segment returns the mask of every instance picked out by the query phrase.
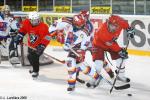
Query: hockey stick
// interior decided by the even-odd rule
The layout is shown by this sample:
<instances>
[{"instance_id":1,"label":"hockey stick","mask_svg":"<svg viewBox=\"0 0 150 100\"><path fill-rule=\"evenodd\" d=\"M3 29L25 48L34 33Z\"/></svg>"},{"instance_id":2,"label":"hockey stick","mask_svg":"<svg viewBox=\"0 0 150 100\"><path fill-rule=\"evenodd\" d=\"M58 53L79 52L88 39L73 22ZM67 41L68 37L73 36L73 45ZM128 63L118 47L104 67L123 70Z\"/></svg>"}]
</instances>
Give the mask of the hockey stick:
<instances>
[{"instance_id":1,"label":"hockey stick","mask_svg":"<svg viewBox=\"0 0 150 100\"><path fill-rule=\"evenodd\" d=\"M114 84L114 87L112 82L105 78L101 75L101 76L105 81L106 82L111 86L112 86L116 89L117 90L121 90L130 88L130 84L127 84L119 86L115 86Z\"/></svg>"},{"instance_id":2,"label":"hockey stick","mask_svg":"<svg viewBox=\"0 0 150 100\"><path fill-rule=\"evenodd\" d=\"M46 53L43 54L61 63L64 64L66 63L65 60L60 60ZM84 84L86 82L84 80L80 79L77 77L76 80L81 83ZM36 50L36 49L24 43L24 45L34 50Z\"/></svg>"},{"instance_id":3,"label":"hockey stick","mask_svg":"<svg viewBox=\"0 0 150 100\"><path fill-rule=\"evenodd\" d=\"M122 65L124 60L122 57L122 60L120 64L119 69L116 74L117 74L112 85L111 89L110 90L110 95L112 91L116 82L118 76ZM127 49L129 44L129 40L127 41L127 45L125 49L126 51ZM130 88L130 84L125 84L128 85Z\"/></svg>"},{"instance_id":4,"label":"hockey stick","mask_svg":"<svg viewBox=\"0 0 150 100\"><path fill-rule=\"evenodd\" d=\"M65 60L60 60L44 52L43 54L59 62L63 64L65 64ZM34 48L24 43L22 44L34 50L36 50L36 48Z\"/></svg>"},{"instance_id":5,"label":"hockey stick","mask_svg":"<svg viewBox=\"0 0 150 100\"><path fill-rule=\"evenodd\" d=\"M63 64L65 64L65 60L60 60L46 53L43 54L59 62Z\"/></svg>"},{"instance_id":6,"label":"hockey stick","mask_svg":"<svg viewBox=\"0 0 150 100\"><path fill-rule=\"evenodd\" d=\"M115 84L114 84L110 81L105 78L101 75L101 76L106 82L117 90L121 90L126 89L130 87L130 84L127 84L119 86L115 86ZM68 45L69 49L76 55L79 57L80 57L78 53L74 50L72 49L70 45Z\"/></svg>"}]
</instances>

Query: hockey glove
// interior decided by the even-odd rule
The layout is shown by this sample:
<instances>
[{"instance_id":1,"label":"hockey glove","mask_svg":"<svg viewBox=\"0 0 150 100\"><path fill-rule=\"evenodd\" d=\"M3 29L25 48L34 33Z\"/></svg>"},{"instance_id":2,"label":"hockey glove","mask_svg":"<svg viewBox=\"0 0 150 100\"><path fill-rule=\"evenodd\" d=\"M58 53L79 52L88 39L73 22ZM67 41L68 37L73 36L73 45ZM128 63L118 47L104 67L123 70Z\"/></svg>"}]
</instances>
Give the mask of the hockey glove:
<instances>
[{"instance_id":1,"label":"hockey glove","mask_svg":"<svg viewBox=\"0 0 150 100\"><path fill-rule=\"evenodd\" d=\"M79 62L83 62L85 58L85 50L82 50L80 49L76 51L80 56L81 57L77 57L77 61Z\"/></svg>"},{"instance_id":2,"label":"hockey glove","mask_svg":"<svg viewBox=\"0 0 150 100\"><path fill-rule=\"evenodd\" d=\"M18 45L18 44L22 42L24 35L23 35L19 33L20 34L18 34L13 38L15 43Z\"/></svg>"},{"instance_id":3,"label":"hockey glove","mask_svg":"<svg viewBox=\"0 0 150 100\"><path fill-rule=\"evenodd\" d=\"M16 30L11 29L9 33L10 36L16 36L18 33L18 31Z\"/></svg>"},{"instance_id":4,"label":"hockey glove","mask_svg":"<svg viewBox=\"0 0 150 100\"><path fill-rule=\"evenodd\" d=\"M37 46L36 49L36 54L40 56L40 54L41 56L44 51L46 47L45 45L41 44Z\"/></svg>"},{"instance_id":5,"label":"hockey glove","mask_svg":"<svg viewBox=\"0 0 150 100\"><path fill-rule=\"evenodd\" d=\"M121 58L126 59L128 58L128 53L123 47L120 52L119 50L119 53L117 54L119 54Z\"/></svg>"},{"instance_id":6,"label":"hockey glove","mask_svg":"<svg viewBox=\"0 0 150 100\"><path fill-rule=\"evenodd\" d=\"M127 36L129 39L134 38L135 32L134 28L130 27L127 29L126 28L127 34L128 32Z\"/></svg>"}]
</instances>

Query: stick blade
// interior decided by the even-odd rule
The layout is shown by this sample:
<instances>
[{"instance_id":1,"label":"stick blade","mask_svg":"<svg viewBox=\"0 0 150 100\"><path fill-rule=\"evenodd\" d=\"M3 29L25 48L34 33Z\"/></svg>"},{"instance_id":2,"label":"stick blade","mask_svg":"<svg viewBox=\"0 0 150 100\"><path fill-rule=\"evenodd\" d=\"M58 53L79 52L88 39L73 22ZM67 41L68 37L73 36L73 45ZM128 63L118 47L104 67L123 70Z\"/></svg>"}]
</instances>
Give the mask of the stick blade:
<instances>
[{"instance_id":1,"label":"stick blade","mask_svg":"<svg viewBox=\"0 0 150 100\"><path fill-rule=\"evenodd\" d=\"M113 87L117 90L121 90L130 88L130 84L124 84L126 85L119 86L115 86Z\"/></svg>"}]
</instances>

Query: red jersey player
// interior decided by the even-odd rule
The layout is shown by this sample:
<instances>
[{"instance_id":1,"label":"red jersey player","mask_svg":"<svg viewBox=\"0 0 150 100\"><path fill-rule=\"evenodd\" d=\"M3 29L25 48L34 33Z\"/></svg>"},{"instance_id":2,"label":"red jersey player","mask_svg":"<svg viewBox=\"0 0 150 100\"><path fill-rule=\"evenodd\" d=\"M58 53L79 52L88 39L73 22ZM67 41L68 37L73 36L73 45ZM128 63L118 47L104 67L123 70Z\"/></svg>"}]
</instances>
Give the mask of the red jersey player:
<instances>
[{"instance_id":1,"label":"red jersey player","mask_svg":"<svg viewBox=\"0 0 150 100\"><path fill-rule=\"evenodd\" d=\"M124 82L130 82L130 79L126 77L125 76L125 59L129 58L128 57L128 54L126 50L124 48L120 47L116 41L119 36L121 33L122 29L126 30L128 34L127 36L130 38L133 38L135 33L133 29L133 28L130 27L127 21L120 17L116 15L111 15L107 21L103 23L104 24L100 27L99 28L97 32L95 32L93 42L93 47L97 50L92 53L93 59L95 63L97 72L100 73L104 62L104 52L106 51L110 53L112 60L114 60L116 61L117 71L119 68L117 67L119 67L122 61L122 59L124 59L121 67L120 72L118 76L118 80L120 80Z\"/></svg>"},{"instance_id":2,"label":"red jersey player","mask_svg":"<svg viewBox=\"0 0 150 100\"><path fill-rule=\"evenodd\" d=\"M22 41L23 38L27 33L28 37L28 46L29 44L28 51L28 57L29 61L33 68L34 69L29 71L31 74L32 72L32 77L37 77L39 72L39 60L40 54L41 56L43 52L47 45L49 44L50 40L50 35L48 31L48 26L44 23L40 21L40 17L38 13L36 12L32 12L30 13L29 14L28 19L25 19L22 23L18 34L14 40L15 43L18 44Z\"/></svg>"}]
</instances>

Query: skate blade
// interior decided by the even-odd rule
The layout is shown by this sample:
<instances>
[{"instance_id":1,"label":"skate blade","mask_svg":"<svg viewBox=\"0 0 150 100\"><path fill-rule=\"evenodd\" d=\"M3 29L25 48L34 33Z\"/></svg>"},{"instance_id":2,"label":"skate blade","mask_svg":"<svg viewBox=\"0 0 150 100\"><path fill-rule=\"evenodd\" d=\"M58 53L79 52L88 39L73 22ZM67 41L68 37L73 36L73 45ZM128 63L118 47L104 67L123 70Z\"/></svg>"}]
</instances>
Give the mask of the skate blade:
<instances>
[{"instance_id":1,"label":"skate blade","mask_svg":"<svg viewBox=\"0 0 150 100\"><path fill-rule=\"evenodd\" d=\"M37 80L39 78L37 77L32 77L33 80Z\"/></svg>"},{"instance_id":2,"label":"skate blade","mask_svg":"<svg viewBox=\"0 0 150 100\"><path fill-rule=\"evenodd\" d=\"M75 89L71 91L67 91L68 94L71 94L75 92Z\"/></svg>"}]
</instances>

